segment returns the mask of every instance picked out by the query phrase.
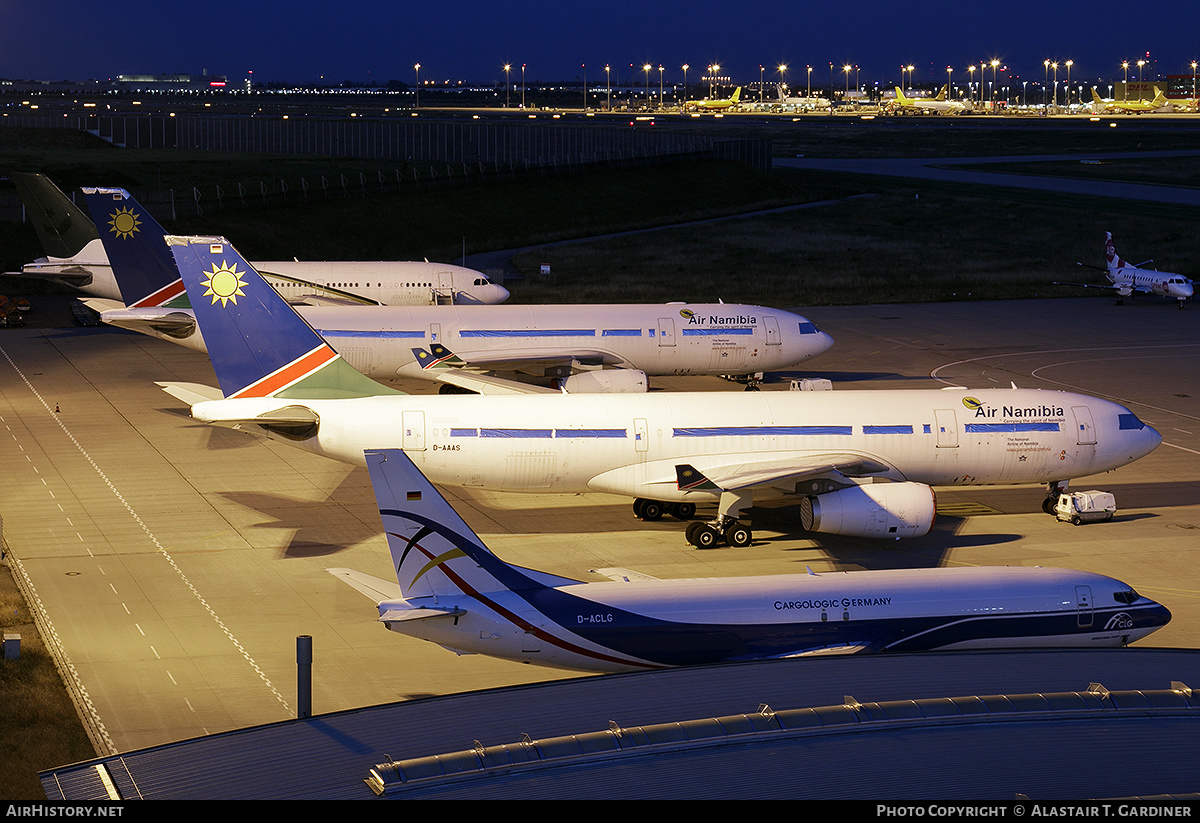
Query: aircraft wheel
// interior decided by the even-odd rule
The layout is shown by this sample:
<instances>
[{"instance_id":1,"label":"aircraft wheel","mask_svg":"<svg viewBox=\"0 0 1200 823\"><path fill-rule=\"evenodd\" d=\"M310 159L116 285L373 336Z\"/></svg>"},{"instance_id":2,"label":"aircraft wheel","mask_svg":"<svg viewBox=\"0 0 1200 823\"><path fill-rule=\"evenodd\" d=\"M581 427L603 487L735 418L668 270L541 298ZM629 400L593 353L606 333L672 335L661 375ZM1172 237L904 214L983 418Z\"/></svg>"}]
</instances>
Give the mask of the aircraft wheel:
<instances>
[{"instance_id":1,"label":"aircraft wheel","mask_svg":"<svg viewBox=\"0 0 1200 823\"><path fill-rule=\"evenodd\" d=\"M664 507L661 502L647 499L641 501L640 518L645 521L658 521L662 516L664 512Z\"/></svg>"},{"instance_id":2,"label":"aircraft wheel","mask_svg":"<svg viewBox=\"0 0 1200 823\"><path fill-rule=\"evenodd\" d=\"M642 519L642 508L645 502L645 500L641 498L636 498L632 505L634 514L638 519Z\"/></svg>"},{"instance_id":3,"label":"aircraft wheel","mask_svg":"<svg viewBox=\"0 0 1200 823\"><path fill-rule=\"evenodd\" d=\"M1047 496L1042 503L1042 509L1044 513L1052 515L1055 513L1055 509L1057 502L1057 498L1053 496Z\"/></svg>"},{"instance_id":4,"label":"aircraft wheel","mask_svg":"<svg viewBox=\"0 0 1200 823\"><path fill-rule=\"evenodd\" d=\"M689 544L696 545L694 537L696 531L705 524L700 521L690 521L685 530L685 538Z\"/></svg>"},{"instance_id":5,"label":"aircraft wheel","mask_svg":"<svg viewBox=\"0 0 1200 823\"><path fill-rule=\"evenodd\" d=\"M731 546L736 547L747 547L751 542L752 536L750 528L738 522L730 524L724 532L725 541Z\"/></svg>"},{"instance_id":6,"label":"aircraft wheel","mask_svg":"<svg viewBox=\"0 0 1200 823\"><path fill-rule=\"evenodd\" d=\"M676 518L680 520L690 520L695 516L696 504L688 502L683 502L679 503L673 503L669 505L669 513Z\"/></svg>"},{"instance_id":7,"label":"aircraft wheel","mask_svg":"<svg viewBox=\"0 0 1200 823\"><path fill-rule=\"evenodd\" d=\"M706 523L700 523L690 536L690 542L698 548L703 549L711 548L718 542L719 536L717 531L713 527Z\"/></svg>"}]
</instances>

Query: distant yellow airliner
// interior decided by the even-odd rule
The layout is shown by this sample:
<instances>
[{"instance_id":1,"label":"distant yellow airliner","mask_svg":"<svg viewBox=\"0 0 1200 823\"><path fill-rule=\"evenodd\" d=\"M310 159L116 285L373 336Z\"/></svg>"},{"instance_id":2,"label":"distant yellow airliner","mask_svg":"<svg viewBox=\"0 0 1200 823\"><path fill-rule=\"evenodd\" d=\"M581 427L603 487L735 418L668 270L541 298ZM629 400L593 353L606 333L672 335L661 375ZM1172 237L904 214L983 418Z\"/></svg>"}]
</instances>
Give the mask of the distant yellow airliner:
<instances>
[{"instance_id":1,"label":"distant yellow airliner","mask_svg":"<svg viewBox=\"0 0 1200 823\"><path fill-rule=\"evenodd\" d=\"M692 101L687 104L686 108L690 110L715 111L726 110L731 108L739 102L742 89L739 85L735 90L730 98L716 99L709 99L697 101Z\"/></svg>"}]
</instances>

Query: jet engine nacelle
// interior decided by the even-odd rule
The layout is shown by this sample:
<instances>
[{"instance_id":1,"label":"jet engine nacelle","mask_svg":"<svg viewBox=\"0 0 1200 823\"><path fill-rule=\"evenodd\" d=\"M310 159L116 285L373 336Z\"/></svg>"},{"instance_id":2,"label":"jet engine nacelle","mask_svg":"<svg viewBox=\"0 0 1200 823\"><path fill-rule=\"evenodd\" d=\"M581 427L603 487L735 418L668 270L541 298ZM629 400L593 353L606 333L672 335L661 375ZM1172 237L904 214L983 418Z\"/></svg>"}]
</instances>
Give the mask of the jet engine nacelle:
<instances>
[{"instance_id":1,"label":"jet engine nacelle","mask_svg":"<svg viewBox=\"0 0 1200 823\"><path fill-rule=\"evenodd\" d=\"M644 371L629 369L602 369L604 370L586 371L571 375L561 381L561 387L569 393L644 393L648 391L648 380Z\"/></svg>"},{"instance_id":2,"label":"jet engine nacelle","mask_svg":"<svg viewBox=\"0 0 1200 823\"><path fill-rule=\"evenodd\" d=\"M933 524L936 508L933 490L927 485L910 482L891 482L852 486L817 496L805 498L801 506L801 523L806 530L824 533L873 538L919 537L927 534Z\"/></svg>"}]
</instances>

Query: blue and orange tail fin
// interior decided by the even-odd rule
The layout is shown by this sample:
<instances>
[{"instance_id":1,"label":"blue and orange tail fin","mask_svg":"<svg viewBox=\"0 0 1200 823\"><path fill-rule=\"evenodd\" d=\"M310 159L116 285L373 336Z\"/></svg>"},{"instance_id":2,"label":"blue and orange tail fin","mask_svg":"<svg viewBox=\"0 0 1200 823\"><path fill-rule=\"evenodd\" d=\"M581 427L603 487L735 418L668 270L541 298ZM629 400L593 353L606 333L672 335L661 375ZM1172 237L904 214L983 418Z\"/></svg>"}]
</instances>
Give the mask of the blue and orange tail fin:
<instances>
[{"instance_id":1,"label":"blue and orange tail fin","mask_svg":"<svg viewBox=\"0 0 1200 823\"><path fill-rule=\"evenodd\" d=\"M257 273L226 239L218 237L187 237L168 235L165 240L181 277L225 398L276 397L291 399L330 399L404 394L371 380L344 361L304 319Z\"/></svg>"},{"instance_id":2,"label":"blue and orange tail fin","mask_svg":"<svg viewBox=\"0 0 1200 823\"><path fill-rule=\"evenodd\" d=\"M84 187L83 191L94 222L99 233L120 292L127 308L189 308L189 303L172 256L164 241L167 231L126 190L119 188L96 188Z\"/></svg>"}]
</instances>

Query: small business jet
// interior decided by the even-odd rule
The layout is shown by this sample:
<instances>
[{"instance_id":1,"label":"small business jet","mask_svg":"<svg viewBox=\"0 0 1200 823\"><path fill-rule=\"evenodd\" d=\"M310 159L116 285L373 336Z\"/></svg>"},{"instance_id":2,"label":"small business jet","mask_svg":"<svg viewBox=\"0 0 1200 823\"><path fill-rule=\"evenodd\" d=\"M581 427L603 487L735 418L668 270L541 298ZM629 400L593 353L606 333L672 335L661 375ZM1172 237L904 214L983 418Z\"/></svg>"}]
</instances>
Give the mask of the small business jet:
<instances>
[{"instance_id":1,"label":"small business jet","mask_svg":"<svg viewBox=\"0 0 1200 823\"><path fill-rule=\"evenodd\" d=\"M504 287L491 282L483 273L458 266L424 261L391 262L381 261L291 261L262 262L255 265L268 282L291 302L332 305L365 305L494 304L503 302L510 295ZM3 274L45 280L65 285L96 297L120 301L123 297L114 276L97 227L117 236L132 237L145 230L147 223L144 210L112 209L95 223L44 175L15 172L11 175L47 256L24 265L21 271Z\"/></svg>"},{"instance_id":2,"label":"small business jet","mask_svg":"<svg viewBox=\"0 0 1200 823\"><path fill-rule=\"evenodd\" d=\"M755 389L764 372L790 368L829 349L833 340L804 317L785 311L745 305L680 303L625 305L296 306L297 312L358 370L383 383L407 376L440 382L443 390L482 393L648 391L648 375L716 375L736 379ZM83 301L99 312L103 322L207 352L161 226L123 189L84 188L88 206L99 222L109 213L133 214L144 230L130 236L106 231L101 238L127 306L97 298Z\"/></svg>"},{"instance_id":3,"label":"small business jet","mask_svg":"<svg viewBox=\"0 0 1200 823\"><path fill-rule=\"evenodd\" d=\"M1078 393L1045 390L953 388L938 390L702 392L409 396L371 380L347 364L223 238L167 237L204 338L221 388L161 382L165 391L188 404L195 420L265 435L313 453L361 466L366 448L403 448L434 483L533 493L612 493L636 498L634 512L646 520L665 513L690 519L698 503L717 503L718 517L711 526L733 545L746 545L752 536L737 516L759 496L806 501L814 508L814 531L879 538L919 537L930 530L936 509L931 485L1045 484L1054 503L1070 480L1126 465L1156 449L1162 436L1122 405ZM681 464L702 473L705 480L695 487L680 480Z\"/></svg>"},{"instance_id":4,"label":"small business jet","mask_svg":"<svg viewBox=\"0 0 1200 823\"><path fill-rule=\"evenodd\" d=\"M1110 282L1106 285L1060 282L1056 281L1054 285L1066 285L1087 288L1098 288L1113 291L1118 295L1117 305L1123 305L1123 297L1132 297L1136 293L1152 294L1175 299L1180 309L1184 308L1186 300L1194 295L1193 281L1179 274L1140 268L1122 259L1116 252L1111 232L1105 232L1106 267L1102 269Z\"/></svg>"},{"instance_id":5,"label":"small business jet","mask_svg":"<svg viewBox=\"0 0 1200 823\"><path fill-rule=\"evenodd\" d=\"M685 666L811 656L1007 648L1112 648L1138 641L1170 622L1168 609L1113 578L1083 571L1036 567L953 567L716 578L659 580L620 569L599 570L613 579L587 583L510 565L493 554L401 449L369 450L365 456L398 583L341 568L327 570L377 603L378 619L389 630L428 640L459 654L478 654L550 667L598 672L642 671Z\"/></svg>"}]
</instances>

